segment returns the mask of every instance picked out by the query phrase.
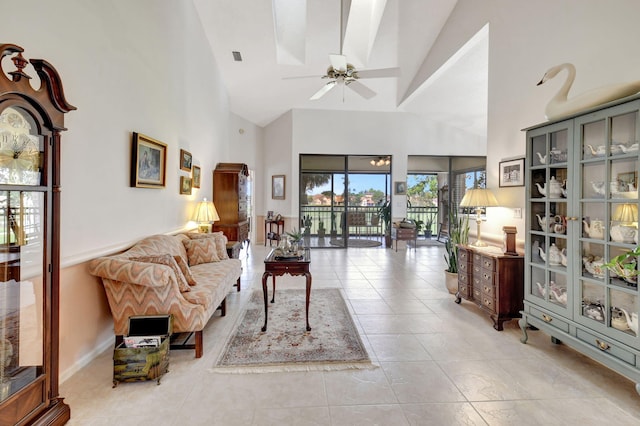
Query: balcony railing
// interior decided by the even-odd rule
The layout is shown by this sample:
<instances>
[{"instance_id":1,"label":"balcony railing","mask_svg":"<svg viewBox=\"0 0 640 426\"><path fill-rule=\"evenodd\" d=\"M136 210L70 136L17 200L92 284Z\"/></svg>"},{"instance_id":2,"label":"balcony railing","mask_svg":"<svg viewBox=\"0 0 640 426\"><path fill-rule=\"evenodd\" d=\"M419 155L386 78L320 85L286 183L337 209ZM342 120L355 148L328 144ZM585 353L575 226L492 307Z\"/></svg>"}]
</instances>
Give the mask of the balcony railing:
<instances>
[{"instance_id":1,"label":"balcony railing","mask_svg":"<svg viewBox=\"0 0 640 426\"><path fill-rule=\"evenodd\" d=\"M322 235L320 221L325 233L328 237L333 229L336 233L340 237L344 226L350 236L381 236L384 232L384 225L378 216L379 206L355 206L347 208L345 217L343 206L333 207L327 206L301 206L301 218L299 228L310 227L310 236ZM421 235L435 235L438 228L438 207L407 207L407 219L421 220L423 224Z\"/></svg>"},{"instance_id":2,"label":"balcony railing","mask_svg":"<svg viewBox=\"0 0 640 426\"><path fill-rule=\"evenodd\" d=\"M407 207L407 219L419 220L423 223L421 232L426 236L436 235L438 228L438 207L430 206L419 206L413 207Z\"/></svg>"}]
</instances>

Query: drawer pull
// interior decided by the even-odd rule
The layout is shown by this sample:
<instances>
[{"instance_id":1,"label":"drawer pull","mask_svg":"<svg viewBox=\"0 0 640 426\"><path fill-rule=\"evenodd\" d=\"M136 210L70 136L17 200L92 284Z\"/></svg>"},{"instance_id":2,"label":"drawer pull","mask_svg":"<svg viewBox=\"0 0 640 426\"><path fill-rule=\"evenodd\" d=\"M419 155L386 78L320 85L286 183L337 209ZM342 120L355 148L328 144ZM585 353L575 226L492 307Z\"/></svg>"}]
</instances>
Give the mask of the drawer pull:
<instances>
[{"instance_id":1,"label":"drawer pull","mask_svg":"<svg viewBox=\"0 0 640 426\"><path fill-rule=\"evenodd\" d=\"M553 318L545 314L542 314L542 318L544 322L550 323L553 319Z\"/></svg>"},{"instance_id":2,"label":"drawer pull","mask_svg":"<svg viewBox=\"0 0 640 426\"><path fill-rule=\"evenodd\" d=\"M489 279L489 275L487 274L483 274L485 280L488 280Z\"/></svg>"},{"instance_id":3,"label":"drawer pull","mask_svg":"<svg viewBox=\"0 0 640 426\"><path fill-rule=\"evenodd\" d=\"M609 349L610 347L610 345L603 341L598 340L600 339L595 339L595 341L597 345L600 350L605 351Z\"/></svg>"},{"instance_id":4,"label":"drawer pull","mask_svg":"<svg viewBox=\"0 0 640 426\"><path fill-rule=\"evenodd\" d=\"M489 292L489 288L486 286L484 286L484 292L487 293Z\"/></svg>"}]
</instances>

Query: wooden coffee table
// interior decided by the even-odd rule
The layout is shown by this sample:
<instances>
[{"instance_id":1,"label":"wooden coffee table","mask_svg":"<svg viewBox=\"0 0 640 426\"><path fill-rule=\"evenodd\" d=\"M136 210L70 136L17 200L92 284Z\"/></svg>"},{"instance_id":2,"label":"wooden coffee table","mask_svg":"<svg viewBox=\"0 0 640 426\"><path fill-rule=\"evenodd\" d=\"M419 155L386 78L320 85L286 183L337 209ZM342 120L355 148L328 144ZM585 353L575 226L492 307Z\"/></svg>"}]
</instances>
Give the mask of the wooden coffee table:
<instances>
[{"instance_id":1,"label":"wooden coffee table","mask_svg":"<svg viewBox=\"0 0 640 426\"><path fill-rule=\"evenodd\" d=\"M301 258L282 258L278 256L281 252L274 248L264 260L265 268L262 278L265 314L265 321L261 331L267 331L268 313L268 300L267 279L271 275L273 284L273 294L271 303L275 303L275 294L276 282L275 277L287 274L294 276L300 276L304 275L306 278L306 302L305 306L306 312L306 330L311 331L308 316L312 277L309 270L310 264L310 252L308 249L303 251Z\"/></svg>"}]
</instances>

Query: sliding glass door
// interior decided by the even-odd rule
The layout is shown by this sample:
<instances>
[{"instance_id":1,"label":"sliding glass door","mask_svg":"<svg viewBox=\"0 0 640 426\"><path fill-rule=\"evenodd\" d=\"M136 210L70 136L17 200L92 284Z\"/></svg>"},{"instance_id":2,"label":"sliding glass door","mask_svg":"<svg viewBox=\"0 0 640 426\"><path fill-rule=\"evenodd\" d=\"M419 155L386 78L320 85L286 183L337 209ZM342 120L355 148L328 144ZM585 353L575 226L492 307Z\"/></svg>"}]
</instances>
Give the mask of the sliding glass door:
<instances>
[{"instance_id":1,"label":"sliding glass door","mask_svg":"<svg viewBox=\"0 0 640 426\"><path fill-rule=\"evenodd\" d=\"M367 246L374 246L382 243L384 229L378 215L378 211L385 202L390 201L390 176L391 156L348 156L326 155L304 155L300 156L300 209L301 227L308 228L308 242L311 247L323 247L344 248L350 245Z\"/></svg>"}]
</instances>

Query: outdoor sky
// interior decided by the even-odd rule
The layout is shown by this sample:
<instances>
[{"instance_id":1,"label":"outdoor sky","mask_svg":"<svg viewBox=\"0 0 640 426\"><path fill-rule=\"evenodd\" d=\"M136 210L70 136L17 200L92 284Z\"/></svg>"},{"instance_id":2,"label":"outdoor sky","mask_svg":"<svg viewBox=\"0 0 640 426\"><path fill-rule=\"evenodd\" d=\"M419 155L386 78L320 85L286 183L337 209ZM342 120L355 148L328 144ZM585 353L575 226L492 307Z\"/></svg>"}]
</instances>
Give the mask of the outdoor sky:
<instances>
[{"instance_id":1,"label":"outdoor sky","mask_svg":"<svg viewBox=\"0 0 640 426\"><path fill-rule=\"evenodd\" d=\"M359 193L363 191L366 191L372 188L384 191L385 183L385 175L357 174L349 174L349 185L352 193ZM336 175L335 183L336 187L334 188L335 192L340 193L342 192L341 187L343 184L343 175ZM312 190L312 194L317 194L331 190L330 183L317 187Z\"/></svg>"}]
</instances>

